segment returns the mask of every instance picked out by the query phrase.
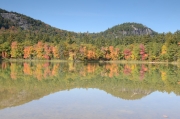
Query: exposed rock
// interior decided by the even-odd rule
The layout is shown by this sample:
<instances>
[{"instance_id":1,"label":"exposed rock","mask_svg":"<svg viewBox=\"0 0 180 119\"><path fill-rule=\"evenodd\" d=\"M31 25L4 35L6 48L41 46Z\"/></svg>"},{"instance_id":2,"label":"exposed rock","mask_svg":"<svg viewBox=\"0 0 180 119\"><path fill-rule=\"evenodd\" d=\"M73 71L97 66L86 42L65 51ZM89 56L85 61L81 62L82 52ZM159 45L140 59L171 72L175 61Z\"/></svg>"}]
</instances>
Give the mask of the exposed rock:
<instances>
[{"instance_id":1,"label":"exposed rock","mask_svg":"<svg viewBox=\"0 0 180 119\"><path fill-rule=\"evenodd\" d=\"M125 36L140 35L152 35L157 34L156 32L151 29L147 27L142 24L136 23L122 23L124 24L117 25L103 32L103 35L104 33L105 37L114 38L114 37L116 38Z\"/></svg>"},{"instance_id":2,"label":"exposed rock","mask_svg":"<svg viewBox=\"0 0 180 119\"><path fill-rule=\"evenodd\" d=\"M28 24L27 20L26 20L19 16L13 13L0 13L1 16L5 19L11 20L14 24L26 30L27 29L30 27L30 24Z\"/></svg>"}]
</instances>

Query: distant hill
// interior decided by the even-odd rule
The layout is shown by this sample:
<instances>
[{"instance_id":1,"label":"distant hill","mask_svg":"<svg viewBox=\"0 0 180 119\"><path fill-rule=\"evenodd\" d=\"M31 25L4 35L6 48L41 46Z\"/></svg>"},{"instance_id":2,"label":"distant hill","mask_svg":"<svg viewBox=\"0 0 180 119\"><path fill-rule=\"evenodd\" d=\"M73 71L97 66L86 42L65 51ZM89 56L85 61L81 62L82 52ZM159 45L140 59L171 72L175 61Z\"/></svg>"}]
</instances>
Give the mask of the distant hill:
<instances>
[{"instance_id":1,"label":"distant hill","mask_svg":"<svg viewBox=\"0 0 180 119\"><path fill-rule=\"evenodd\" d=\"M142 24L138 23L122 23L124 24L117 25L104 31L105 32L101 32L105 35L104 36L108 37L112 37L110 38L114 37L116 38L126 36L142 35L155 35L158 33L156 32L151 29L147 27Z\"/></svg>"},{"instance_id":2,"label":"distant hill","mask_svg":"<svg viewBox=\"0 0 180 119\"><path fill-rule=\"evenodd\" d=\"M35 20L31 18L24 15L13 12L8 12L4 10L0 9L0 14L1 14L0 16L1 22L0 26L2 27L9 28L13 26L19 27L26 30L31 28L34 27L42 27L46 25L42 22L38 20Z\"/></svg>"},{"instance_id":3,"label":"distant hill","mask_svg":"<svg viewBox=\"0 0 180 119\"><path fill-rule=\"evenodd\" d=\"M0 27L10 28L10 27L14 26L19 27L25 30L29 29L34 30L36 29L37 30L41 28L42 27L46 27L46 24L40 21L41 20L36 20L25 15L20 14L15 12L9 12L5 10L1 9L0 10Z\"/></svg>"},{"instance_id":4,"label":"distant hill","mask_svg":"<svg viewBox=\"0 0 180 119\"><path fill-rule=\"evenodd\" d=\"M74 32L68 32L70 31L63 30L53 27L52 27L49 25L39 20L34 19L25 15L14 12L9 12L5 10L1 9L0 10L0 28L3 28L8 29L12 27L14 27L18 29L31 31L32 32L41 33L45 33L51 36L51 35L55 35L58 34L62 36L65 36L65 34L70 33L74 34L72 33Z\"/></svg>"},{"instance_id":5,"label":"distant hill","mask_svg":"<svg viewBox=\"0 0 180 119\"><path fill-rule=\"evenodd\" d=\"M46 24L43 22L39 20L36 20L32 18L25 15L14 12L9 12L5 10L1 9L0 10L0 28L3 27L7 29L13 26L18 27L24 30L40 31L42 32L57 33L57 30L59 30L62 32L70 32L68 31L59 29L49 26L51 25ZM157 34L156 32L149 28L141 24L137 23L122 23L124 24L117 25L100 33L95 34L98 35L100 34L104 36L105 37L118 37L134 35L152 35Z\"/></svg>"}]
</instances>

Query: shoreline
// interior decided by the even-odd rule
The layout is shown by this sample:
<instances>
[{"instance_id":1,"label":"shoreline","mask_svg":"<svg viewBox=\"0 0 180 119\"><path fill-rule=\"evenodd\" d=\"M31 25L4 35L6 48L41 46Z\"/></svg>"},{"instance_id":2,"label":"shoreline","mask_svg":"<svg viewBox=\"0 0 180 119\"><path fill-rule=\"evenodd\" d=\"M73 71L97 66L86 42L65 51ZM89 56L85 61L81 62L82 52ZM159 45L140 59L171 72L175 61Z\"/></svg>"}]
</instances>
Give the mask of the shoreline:
<instances>
[{"instance_id":1,"label":"shoreline","mask_svg":"<svg viewBox=\"0 0 180 119\"><path fill-rule=\"evenodd\" d=\"M72 62L76 63L80 62L93 63L122 63L122 64L126 63L135 64L173 64L177 65L180 64L180 62L175 61L171 62L167 62L159 61L155 62L151 61L131 61L121 60L103 61L77 61L63 60L54 59L50 60L45 60L31 59L1 59L0 61L5 61L20 62Z\"/></svg>"}]
</instances>

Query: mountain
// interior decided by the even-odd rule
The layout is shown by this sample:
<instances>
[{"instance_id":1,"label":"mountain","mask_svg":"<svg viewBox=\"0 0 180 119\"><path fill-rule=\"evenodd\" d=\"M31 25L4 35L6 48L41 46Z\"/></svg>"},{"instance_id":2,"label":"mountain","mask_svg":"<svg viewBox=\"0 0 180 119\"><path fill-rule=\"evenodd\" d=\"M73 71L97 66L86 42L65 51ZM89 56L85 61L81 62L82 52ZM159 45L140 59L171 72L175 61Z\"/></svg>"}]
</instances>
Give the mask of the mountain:
<instances>
[{"instance_id":1,"label":"mountain","mask_svg":"<svg viewBox=\"0 0 180 119\"><path fill-rule=\"evenodd\" d=\"M39 30L38 29L38 28L43 27L44 27L47 25L39 20L36 20L27 16L14 12L9 12L5 10L1 9L0 10L0 27L3 27L7 29L13 26L18 27L19 27L25 30L30 29L32 30L32 28L35 29Z\"/></svg>"},{"instance_id":2,"label":"mountain","mask_svg":"<svg viewBox=\"0 0 180 119\"><path fill-rule=\"evenodd\" d=\"M52 27L49 25L39 20L36 20L32 18L25 15L14 12L9 12L5 10L1 9L0 10L0 28L3 27L7 29L11 28L12 26L20 28L23 30L30 30L35 31L46 32L50 33L57 34L57 31L59 31L63 32L68 33L69 31L59 29ZM156 32L149 28L141 24L137 23L122 23L124 24L117 25L100 33L96 33L95 32L96 36L102 35L105 37L109 37L114 38L133 35L153 35L157 34ZM77 35L72 32L71 32L72 34ZM87 33L83 33L81 34L85 34Z\"/></svg>"},{"instance_id":3,"label":"mountain","mask_svg":"<svg viewBox=\"0 0 180 119\"><path fill-rule=\"evenodd\" d=\"M147 27L142 24L138 23L122 23L124 24L117 25L111 28L104 31L104 34L106 34L106 36L117 37L115 38L124 36L139 35L154 35L158 33L156 32L151 29Z\"/></svg>"},{"instance_id":4,"label":"mountain","mask_svg":"<svg viewBox=\"0 0 180 119\"><path fill-rule=\"evenodd\" d=\"M62 36L63 36L68 33L74 34L74 32L70 32L65 30L57 29L59 28L52 27L49 25L39 20L34 19L25 15L14 12L9 12L5 10L1 9L0 10L0 28L11 29L11 28L23 30L27 30L31 32L40 33L44 33L50 36L58 34Z\"/></svg>"}]
</instances>

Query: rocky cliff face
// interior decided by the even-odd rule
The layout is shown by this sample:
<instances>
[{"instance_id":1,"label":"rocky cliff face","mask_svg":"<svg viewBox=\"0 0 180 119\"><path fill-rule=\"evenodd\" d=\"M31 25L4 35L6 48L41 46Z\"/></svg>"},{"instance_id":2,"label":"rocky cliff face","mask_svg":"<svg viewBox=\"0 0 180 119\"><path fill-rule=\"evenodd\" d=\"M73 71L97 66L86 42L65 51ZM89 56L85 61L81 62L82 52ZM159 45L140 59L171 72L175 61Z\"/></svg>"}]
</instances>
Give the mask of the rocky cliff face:
<instances>
[{"instance_id":1,"label":"rocky cliff face","mask_svg":"<svg viewBox=\"0 0 180 119\"><path fill-rule=\"evenodd\" d=\"M138 30L126 31L120 31L120 32L123 36L126 35L151 35L153 32L149 29L136 29Z\"/></svg>"},{"instance_id":2,"label":"rocky cliff face","mask_svg":"<svg viewBox=\"0 0 180 119\"><path fill-rule=\"evenodd\" d=\"M125 36L140 35L152 35L157 34L156 32L149 28L141 24L137 23L122 23L124 24L117 25L103 32L103 35L104 33L106 37L114 37L116 38Z\"/></svg>"},{"instance_id":3,"label":"rocky cliff face","mask_svg":"<svg viewBox=\"0 0 180 119\"><path fill-rule=\"evenodd\" d=\"M133 26L135 25L131 25L131 26L133 29L129 31L122 31L122 34L125 35L149 35L153 34L153 31L151 29L147 28L138 28Z\"/></svg>"},{"instance_id":4,"label":"rocky cliff face","mask_svg":"<svg viewBox=\"0 0 180 119\"><path fill-rule=\"evenodd\" d=\"M28 24L27 20L24 19L16 14L12 13L0 13L1 16L5 19L9 20L14 23L14 25L18 26L26 30L27 29L30 27L30 24Z\"/></svg>"}]
</instances>

